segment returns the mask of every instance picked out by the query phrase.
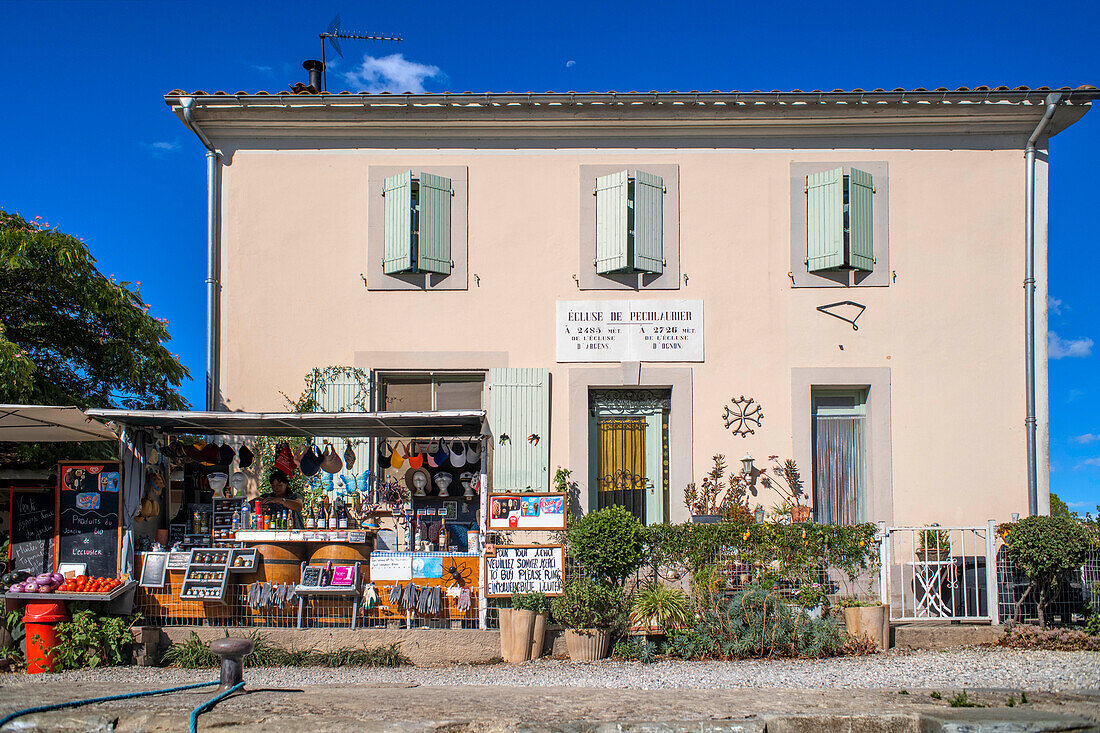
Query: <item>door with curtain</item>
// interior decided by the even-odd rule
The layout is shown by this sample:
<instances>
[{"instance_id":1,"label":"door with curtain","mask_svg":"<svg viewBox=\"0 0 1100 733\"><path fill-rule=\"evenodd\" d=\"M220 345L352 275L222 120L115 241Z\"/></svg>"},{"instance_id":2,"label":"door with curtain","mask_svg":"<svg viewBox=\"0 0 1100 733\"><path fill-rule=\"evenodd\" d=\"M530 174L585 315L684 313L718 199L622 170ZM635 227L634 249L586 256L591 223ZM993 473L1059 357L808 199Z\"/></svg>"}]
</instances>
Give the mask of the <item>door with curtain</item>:
<instances>
[{"instance_id":1,"label":"door with curtain","mask_svg":"<svg viewBox=\"0 0 1100 733\"><path fill-rule=\"evenodd\" d=\"M590 507L600 509L614 505L621 505L645 524L661 523L668 518L668 417L671 398L668 390L593 390L590 394L590 454L591 480Z\"/></svg>"},{"instance_id":2,"label":"door with curtain","mask_svg":"<svg viewBox=\"0 0 1100 733\"><path fill-rule=\"evenodd\" d=\"M854 524L865 520L866 507L866 391L825 391L813 393L813 442L814 446L813 491L815 518L818 522L839 525Z\"/></svg>"}]
</instances>

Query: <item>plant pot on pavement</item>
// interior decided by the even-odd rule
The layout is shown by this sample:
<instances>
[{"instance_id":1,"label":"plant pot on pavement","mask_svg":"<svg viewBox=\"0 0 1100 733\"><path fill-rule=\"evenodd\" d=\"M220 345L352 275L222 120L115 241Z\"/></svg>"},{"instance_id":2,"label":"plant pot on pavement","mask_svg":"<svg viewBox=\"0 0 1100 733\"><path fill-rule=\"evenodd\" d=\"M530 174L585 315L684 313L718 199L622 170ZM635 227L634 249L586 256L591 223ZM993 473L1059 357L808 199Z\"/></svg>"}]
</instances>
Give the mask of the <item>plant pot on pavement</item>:
<instances>
[{"instance_id":1,"label":"plant pot on pavement","mask_svg":"<svg viewBox=\"0 0 1100 733\"><path fill-rule=\"evenodd\" d=\"M504 658L510 663L522 663L532 658L533 637L537 613L531 610L519 609L513 609L511 613L511 636L510 641L511 655Z\"/></svg>"},{"instance_id":2,"label":"plant pot on pavement","mask_svg":"<svg viewBox=\"0 0 1100 733\"><path fill-rule=\"evenodd\" d=\"M610 630L605 628L594 628L590 629L570 629L566 631L566 639L569 656L572 661L593 661L605 658L608 652L610 636Z\"/></svg>"},{"instance_id":3,"label":"plant pot on pavement","mask_svg":"<svg viewBox=\"0 0 1100 733\"><path fill-rule=\"evenodd\" d=\"M512 652L512 616L513 610L509 608L498 608L499 631L501 651L501 656L505 662L511 662Z\"/></svg>"},{"instance_id":4,"label":"plant pot on pavement","mask_svg":"<svg viewBox=\"0 0 1100 733\"><path fill-rule=\"evenodd\" d=\"M548 615L547 613L537 613L535 617L531 641L530 654L529 659L537 659L541 657L543 653Z\"/></svg>"},{"instance_id":5,"label":"plant pot on pavement","mask_svg":"<svg viewBox=\"0 0 1100 733\"><path fill-rule=\"evenodd\" d=\"M843 609L845 624L848 634L854 637L866 636L876 643L880 650L888 649L889 642L889 628L888 605L878 605L876 606L848 607Z\"/></svg>"}]
</instances>

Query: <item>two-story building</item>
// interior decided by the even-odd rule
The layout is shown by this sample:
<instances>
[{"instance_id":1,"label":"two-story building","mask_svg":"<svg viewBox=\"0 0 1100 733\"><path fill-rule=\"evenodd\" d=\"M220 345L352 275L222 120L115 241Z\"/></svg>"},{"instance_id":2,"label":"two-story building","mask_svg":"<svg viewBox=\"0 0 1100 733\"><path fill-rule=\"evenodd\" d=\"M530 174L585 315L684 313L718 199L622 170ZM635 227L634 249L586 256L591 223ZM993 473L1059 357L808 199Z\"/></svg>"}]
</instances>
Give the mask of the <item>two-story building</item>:
<instances>
[{"instance_id":1,"label":"two-story building","mask_svg":"<svg viewBox=\"0 0 1100 733\"><path fill-rule=\"evenodd\" d=\"M558 468L569 469L586 508L622 503L647 522L687 520L684 486L700 482L718 452L737 470L746 453L764 468L770 455L796 459L818 520L964 524L1029 512L1029 457L1035 511L1047 509L1046 230L1047 140L1087 112L1094 90L979 89L795 92L460 94L169 93L165 102L207 145L210 176L208 410L279 411L314 366L351 365L370 375L372 408L380 410L488 409L494 489L548 489ZM775 504L779 499L763 491L752 503Z\"/></svg>"}]
</instances>

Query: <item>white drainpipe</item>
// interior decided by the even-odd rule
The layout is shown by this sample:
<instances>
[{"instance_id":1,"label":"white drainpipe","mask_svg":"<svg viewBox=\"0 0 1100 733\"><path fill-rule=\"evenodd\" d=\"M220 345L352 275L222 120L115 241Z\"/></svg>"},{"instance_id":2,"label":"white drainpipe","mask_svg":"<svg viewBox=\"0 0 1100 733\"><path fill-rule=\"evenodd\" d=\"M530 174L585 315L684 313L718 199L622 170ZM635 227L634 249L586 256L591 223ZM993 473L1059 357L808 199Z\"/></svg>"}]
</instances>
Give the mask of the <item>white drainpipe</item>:
<instances>
[{"instance_id":1,"label":"white drainpipe","mask_svg":"<svg viewBox=\"0 0 1100 733\"><path fill-rule=\"evenodd\" d=\"M1036 384L1035 303L1035 166L1036 144L1052 118L1063 95L1056 92L1047 96L1045 113L1028 140L1025 151L1026 166L1025 245L1025 341L1026 363L1026 405L1027 467L1029 514L1033 516L1038 513Z\"/></svg>"},{"instance_id":2,"label":"white drainpipe","mask_svg":"<svg viewBox=\"0 0 1100 733\"><path fill-rule=\"evenodd\" d=\"M219 247L217 221L217 209L220 198L220 178L217 174L217 164L221 155L193 118L194 98L184 97L180 99L184 123L200 140L206 149L208 198L207 203L207 252L208 266L206 279L207 295L207 316L206 331L207 335L206 366L206 410L211 411L216 409L220 389L219 368L219 299L220 293L219 270Z\"/></svg>"}]
</instances>

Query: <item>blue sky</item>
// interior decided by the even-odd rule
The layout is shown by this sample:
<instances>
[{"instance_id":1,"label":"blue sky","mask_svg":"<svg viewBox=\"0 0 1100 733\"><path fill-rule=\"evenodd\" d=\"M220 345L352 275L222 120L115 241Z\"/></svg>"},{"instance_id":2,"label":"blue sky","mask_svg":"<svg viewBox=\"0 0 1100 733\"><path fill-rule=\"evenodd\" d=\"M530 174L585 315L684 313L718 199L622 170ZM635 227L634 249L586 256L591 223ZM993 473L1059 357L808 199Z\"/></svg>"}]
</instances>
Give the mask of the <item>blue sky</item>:
<instances>
[{"instance_id":1,"label":"blue sky","mask_svg":"<svg viewBox=\"0 0 1100 733\"><path fill-rule=\"evenodd\" d=\"M166 109L161 96L169 90L279 90L304 77L300 61L319 56L317 35L339 11L345 29L402 34L403 44L344 43L345 58L330 73L330 89L421 88L430 91L656 90L871 88L1001 85L1100 85L1100 2L949 2L745 3L636 2L476 3L256 2L137 2L0 2L0 21L5 29L0 61L8 83L0 99L0 208L39 216L87 240L104 273L140 283L155 316L168 318L174 349L196 377L184 392L197 408L203 404L204 337L205 187L203 148ZM1100 162L1100 108L1051 141L1050 261L1051 338L1061 358L1050 361L1052 488L1082 511L1100 502L1100 344L1100 308L1094 290L1100 259L1096 230L1096 170ZM966 466L955 466L947 474L965 482Z\"/></svg>"}]
</instances>

